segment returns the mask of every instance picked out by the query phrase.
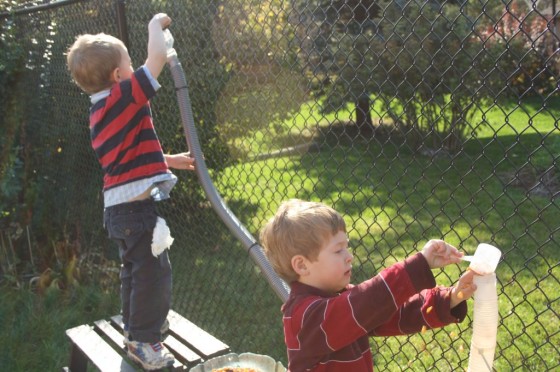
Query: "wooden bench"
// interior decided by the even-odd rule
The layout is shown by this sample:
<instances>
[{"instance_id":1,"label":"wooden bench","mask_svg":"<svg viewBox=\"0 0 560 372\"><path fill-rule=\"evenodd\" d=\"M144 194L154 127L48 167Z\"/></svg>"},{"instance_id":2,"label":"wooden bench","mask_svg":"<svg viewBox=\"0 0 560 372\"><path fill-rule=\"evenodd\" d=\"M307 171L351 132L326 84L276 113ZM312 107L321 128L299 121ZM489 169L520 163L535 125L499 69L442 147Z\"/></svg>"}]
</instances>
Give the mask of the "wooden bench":
<instances>
[{"instance_id":1,"label":"wooden bench","mask_svg":"<svg viewBox=\"0 0 560 372\"><path fill-rule=\"evenodd\" d=\"M137 371L141 369L127 358L124 343L122 318L119 314L108 320L97 320L93 326L87 325L81 325L67 330L66 334L71 341L71 353L69 366L62 369L67 372L76 372L87 371L89 362L99 370L108 372L119 371ZM198 364L214 357L226 354L230 351L229 346L206 332L176 312L172 310L168 313L169 330L164 337L163 342L175 357L175 364L167 370L176 371L187 371Z\"/></svg>"}]
</instances>

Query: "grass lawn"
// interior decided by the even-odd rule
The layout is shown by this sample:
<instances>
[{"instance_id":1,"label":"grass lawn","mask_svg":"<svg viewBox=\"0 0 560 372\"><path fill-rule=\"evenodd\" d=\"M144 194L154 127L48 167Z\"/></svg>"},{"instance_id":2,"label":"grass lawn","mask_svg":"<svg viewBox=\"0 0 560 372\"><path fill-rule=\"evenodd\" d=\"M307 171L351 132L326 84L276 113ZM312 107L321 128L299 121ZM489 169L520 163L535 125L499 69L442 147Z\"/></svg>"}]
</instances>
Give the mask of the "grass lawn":
<instances>
[{"instance_id":1,"label":"grass lawn","mask_svg":"<svg viewBox=\"0 0 560 372\"><path fill-rule=\"evenodd\" d=\"M550 198L528 195L523 189L504 185L502 175L514 173L527 162L544 168L557 161L560 145L557 119L560 115L560 99L547 100L548 110L539 109L539 102L529 101L510 110L494 108L480 113L478 120L491 123L490 127L483 127L458 155L431 158L414 154L405 144L327 132L329 122L349 120L350 111L323 118L315 106L308 106L276 133L252 132L240 146L252 154L316 139L319 149L301 156L276 158L239 164L229 168L214 181L232 210L255 236L282 201L292 197L324 201L344 214L354 255L354 283L366 279L385 267L419 250L429 238L443 238L467 253L473 253L479 242L490 242L502 249L504 259L497 268L500 320L495 370L547 370L560 365L559 281L560 277L558 235L559 202ZM198 209L189 215L190 220L169 218L177 240L171 253L174 264L174 289L178 293L175 309L229 344L235 352L251 351L270 355L286 364L279 308L280 304L233 237L210 210ZM119 311L119 297L87 286L66 294L51 292L39 297L27 291L0 287L0 370L13 371L58 370L67 363L69 348L63 329L106 317ZM468 317L462 324L407 337L379 338L372 339L376 370L463 370L467 368L471 334L472 305ZM437 283L447 285L454 282L467 265L457 265L436 271ZM218 242L215 247L198 247L187 242L197 241L203 235L212 235Z\"/></svg>"},{"instance_id":2,"label":"grass lawn","mask_svg":"<svg viewBox=\"0 0 560 372\"><path fill-rule=\"evenodd\" d=\"M528 195L523 189L505 185L504 176L514 174L526 163L545 168L556 162L560 148L560 138L556 118L560 117L560 100L548 100L548 108L542 111L537 100L529 101L508 111L496 107L481 113L474 120L484 120L491 124L482 128L458 155L433 158L413 154L407 145L333 135L315 138L320 144L320 150L300 157L284 157L245 163L227 170L217 183L227 199L244 206L234 210L255 234L283 200L293 197L324 201L344 214L355 256L355 282L369 277L381 269L417 251L430 237L443 238L471 255L479 242L490 242L503 250L503 260L497 269L500 319L495 366L496 370L524 369L543 370L560 365L560 328L557 290L560 276L558 241L558 199ZM468 319L462 324L414 336L372 340L377 369L397 370L406 366L421 371L433 366L441 370L466 369L470 345L472 308ZM288 143L308 140L316 128L310 125L312 114L306 116L299 113L283 139L256 134L250 144L254 149L271 148ZM466 265L447 268L437 273L437 283L447 285L455 281Z\"/></svg>"},{"instance_id":3,"label":"grass lawn","mask_svg":"<svg viewBox=\"0 0 560 372\"><path fill-rule=\"evenodd\" d=\"M65 329L104 318L109 314L117 314L120 304L120 299L112 293L103 292L97 287L80 287L71 293L57 290L50 290L40 296L26 289L15 289L0 285L0 349L0 370L13 372L44 371L60 371L62 367L68 365L70 353L69 343L64 333Z\"/></svg>"}]
</instances>

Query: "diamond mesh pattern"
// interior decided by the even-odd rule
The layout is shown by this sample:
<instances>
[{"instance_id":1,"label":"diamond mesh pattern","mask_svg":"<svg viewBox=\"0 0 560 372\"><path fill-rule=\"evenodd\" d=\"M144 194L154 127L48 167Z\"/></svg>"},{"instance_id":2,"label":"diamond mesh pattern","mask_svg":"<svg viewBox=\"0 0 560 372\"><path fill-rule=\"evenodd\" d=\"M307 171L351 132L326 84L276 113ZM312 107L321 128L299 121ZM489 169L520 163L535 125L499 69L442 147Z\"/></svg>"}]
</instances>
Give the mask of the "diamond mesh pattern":
<instances>
[{"instance_id":1,"label":"diamond mesh pattern","mask_svg":"<svg viewBox=\"0 0 560 372\"><path fill-rule=\"evenodd\" d=\"M242 0L128 1L70 1L29 3L17 6L1 5L2 44L14 73L7 75L1 70L4 118L6 128L1 150L2 170L14 170L26 188L10 194L6 187L0 209L22 211L11 215L15 221L31 225L35 246L51 246L50 241L65 237L79 243L81 260L94 280L106 280L106 259L117 261L116 252L102 230L101 172L90 148L87 119L88 99L70 80L63 53L78 34L103 32L119 36L117 5L124 5L130 54L136 67L146 58L147 22L158 11L171 15L175 46L186 74L202 147L216 186L231 209L255 236L282 200L294 197L322 201L344 213L354 255L355 281L362 280L415 252L430 238L443 238L471 255L479 242L491 242L502 249L503 259L497 269L500 319L495 370L553 370L560 367L560 334L559 165L560 149L558 79L560 60L555 1L396 1ZM174 273L174 309L231 345L234 351L264 353L286 363L279 302L245 252L213 212L194 174L176 172L180 180L170 200L161 206L176 240L171 251ZM449 370L467 368L473 313L462 324L407 337L371 339L377 370ZM160 78L162 88L151 104L158 134L167 153L187 150L171 76L166 68ZM451 285L466 267L454 266L435 272L439 284ZM2 175L2 185L11 186L8 171Z\"/></svg>"}]
</instances>

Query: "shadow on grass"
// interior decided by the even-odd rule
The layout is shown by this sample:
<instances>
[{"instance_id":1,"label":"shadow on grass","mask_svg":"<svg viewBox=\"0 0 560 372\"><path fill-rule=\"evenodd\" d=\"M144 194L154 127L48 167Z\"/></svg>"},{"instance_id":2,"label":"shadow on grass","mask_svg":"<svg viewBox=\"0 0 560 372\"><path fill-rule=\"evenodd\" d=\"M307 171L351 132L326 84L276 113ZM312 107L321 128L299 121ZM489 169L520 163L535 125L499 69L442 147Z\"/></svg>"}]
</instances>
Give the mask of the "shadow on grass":
<instances>
[{"instance_id":1,"label":"shadow on grass","mask_svg":"<svg viewBox=\"0 0 560 372\"><path fill-rule=\"evenodd\" d=\"M554 344L550 341L559 334L551 307L558 299L559 268L558 201L550 197L535 196L500 177L503 173L514 172L527 164L555 164L558 153L549 149L560 140L557 134L542 135L533 133L467 141L458 154L418 155L406 141L348 127L322 128L321 136L315 138L318 150L301 156L274 158L232 166L213 181L237 218L257 238L260 229L282 201L292 198L322 201L338 210L345 218L354 255L354 283L366 279L388 266L420 250L429 238L443 238L467 253L473 253L479 242L489 242L502 249L503 259L498 268L501 320L497 366L517 366L529 361L538 369L545 370L554 364L539 362L533 351L535 345L554 355ZM174 271L174 309L228 344L234 352L252 352L270 355L286 364L281 322L280 303L245 250L226 227L203 197L188 198L184 195L197 185L193 178L177 189L165 212L175 241L170 252ZM431 364L416 350L441 349L441 344L469 345L469 316L458 332L443 328L432 340L414 336L395 340L375 339L377 364L399 359L408 362L400 350L400 346L418 354L413 369ZM457 265L435 272L438 284L453 284L467 266ZM464 354L454 353L454 366L465 366ZM509 346L511 338L516 340L515 350Z\"/></svg>"}]
</instances>

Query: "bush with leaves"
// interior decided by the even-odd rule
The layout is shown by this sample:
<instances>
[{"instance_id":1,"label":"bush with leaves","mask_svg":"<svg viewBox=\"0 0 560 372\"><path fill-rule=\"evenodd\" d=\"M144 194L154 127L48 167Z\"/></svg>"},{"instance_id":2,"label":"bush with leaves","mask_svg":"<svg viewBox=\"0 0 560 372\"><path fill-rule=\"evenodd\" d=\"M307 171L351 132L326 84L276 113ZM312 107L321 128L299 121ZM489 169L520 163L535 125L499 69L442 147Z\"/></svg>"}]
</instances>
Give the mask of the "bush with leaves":
<instances>
[{"instance_id":1,"label":"bush with leaves","mask_svg":"<svg viewBox=\"0 0 560 372\"><path fill-rule=\"evenodd\" d=\"M2 52L0 56L0 115L2 119L2 134L0 138L0 228L7 228L8 222L20 213L20 196L24 187L23 162L24 141L25 135L22 123L24 107L19 100L20 96L18 92L21 88L20 83L24 69L25 54L22 46L16 38L14 24L7 18L0 24L0 48Z\"/></svg>"},{"instance_id":2,"label":"bush with leaves","mask_svg":"<svg viewBox=\"0 0 560 372\"><path fill-rule=\"evenodd\" d=\"M511 58L508 62L512 64L515 69L511 74L507 76L508 85L517 96L521 97L550 94L557 89L557 78L560 71L560 54L557 46L560 40L555 34L553 18L537 8L530 9L525 1L513 1L506 5L499 5L490 12L490 21L481 23L477 27L475 33L477 39L484 44L486 48L504 50L506 45ZM504 70L507 66L501 66Z\"/></svg>"},{"instance_id":3,"label":"bush with leaves","mask_svg":"<svg viewBox=\"0 0 560 372\"><path fill-rule=\"evenodd\" d=\"M493 17L480 19L478 5L461 6L455 2L417 1L383 1L358 3L349 0L326 4L320 1L296 2L297 36L301 47L299 56L317 98L323 97L323 111L335 112L349 103L356 103L356 122L359 126L371 124L369 98L373 101L378 123L391 125L397 129L394 133L408 138L410 147L417 149L422 144L453 151L460 149L463 141L485 124L472 122L474 115L483 104L520 93L516 85L523 76L529 77L533 85L543 71L528 68L534 64L536 58L530 44L512 39L499 43L487 42L479 33L479 29L495 22ZM345 10L352 9L349 16Z\"/></svg>"}]
</instances>

